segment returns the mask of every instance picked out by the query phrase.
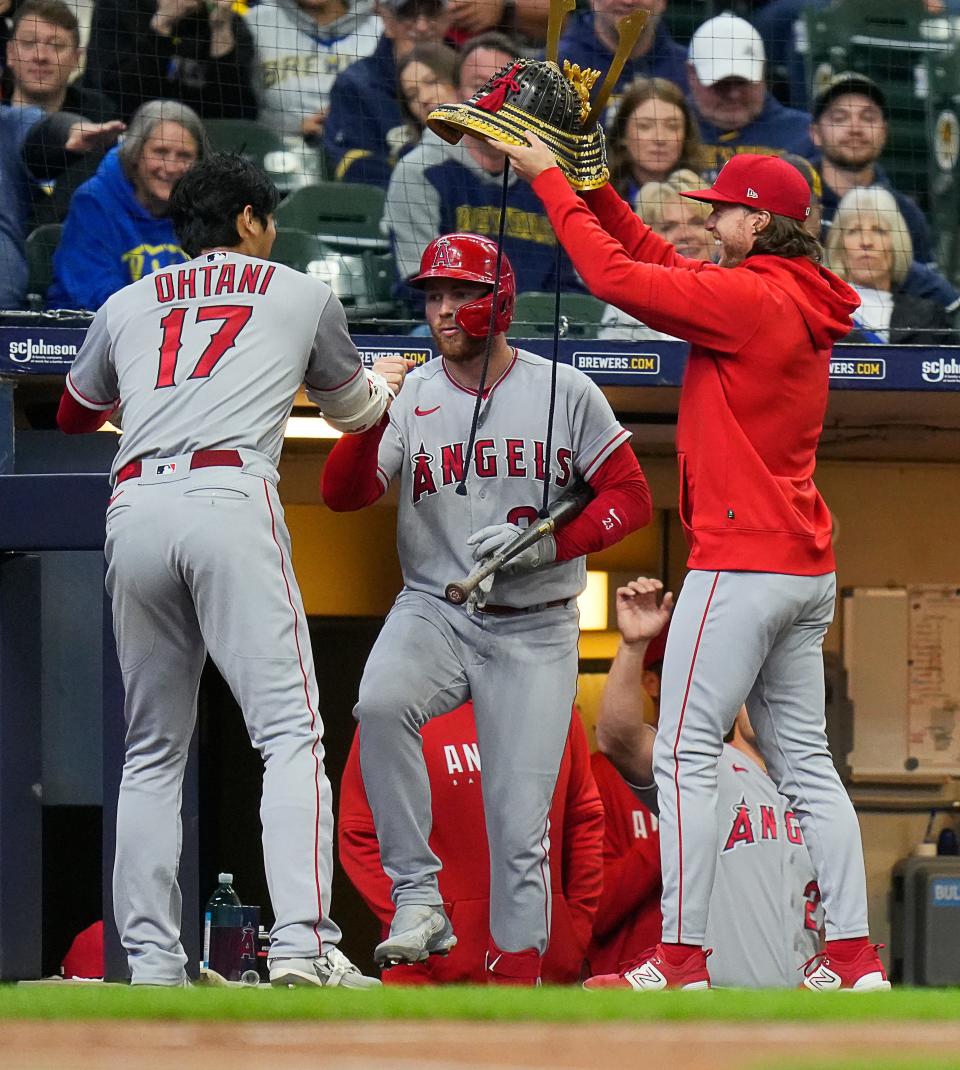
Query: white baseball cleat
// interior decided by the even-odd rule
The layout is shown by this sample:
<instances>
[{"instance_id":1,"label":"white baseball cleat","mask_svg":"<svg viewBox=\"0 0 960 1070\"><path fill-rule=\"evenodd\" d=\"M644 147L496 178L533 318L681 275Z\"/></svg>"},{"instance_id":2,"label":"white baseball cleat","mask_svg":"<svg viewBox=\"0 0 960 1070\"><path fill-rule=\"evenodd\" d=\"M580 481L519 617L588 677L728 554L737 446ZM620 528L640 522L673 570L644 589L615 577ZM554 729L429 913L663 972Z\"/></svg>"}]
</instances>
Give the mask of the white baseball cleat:
<instances>
[{"instance_id":1,"label":"white baseball cleat","mask_svg":"<svg viewBox=\"0 0 960 1070\"><path fill-rule=\"evenodd\" d=\"M381 986L380 980L365 976L338 948L334 947L318 958L280 958L269 960L269 978L272 985L278 987L314 986L365 989Z\"/></svg>"},{"instance_id":2,"label":"white baseball cleat","mask_svg":"<svg viewBox=\"0 0 960 1070\"><path fill-rule=\"evenodd\" d=\"M416 905L401 905L396 910L387 939L380 943L374 951L374 960L379 967L383 968L400 964L411 964L425 961L432 954L446 955L456 946L457 938L442 906Z\"/></svg>"}]
</instances>

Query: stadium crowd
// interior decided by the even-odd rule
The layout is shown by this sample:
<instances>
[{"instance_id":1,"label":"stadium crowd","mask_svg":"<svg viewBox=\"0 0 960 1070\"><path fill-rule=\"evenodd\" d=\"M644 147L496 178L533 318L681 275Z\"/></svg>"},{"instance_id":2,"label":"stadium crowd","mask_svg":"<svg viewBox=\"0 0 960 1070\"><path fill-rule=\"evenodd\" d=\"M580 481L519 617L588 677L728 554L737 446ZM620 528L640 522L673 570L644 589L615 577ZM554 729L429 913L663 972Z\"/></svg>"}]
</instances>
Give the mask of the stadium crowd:
<instances>
[{"instance_id":1,"label":"stadium crowd","mask_svg":"<svg viewBox=\"0 0 960 1070\"><path fill-rule=\"evenodd\" d=\"M25 308L28 294L27 236L43 224L56 224L52 287L30 299L37 306L95 310L116 288L183 257L165 215L170 190L228 121L241 121L235 147L253 153L265 133L291 188L324 179L377 186L386 193L380 226L394 258L396 314L418 314L420 296L406 285L423 245L438 234L462 229L496 236L503 158L474 138L449 146L424 125L431 107L469 98L518 56L542 56L547 14L545 0L211 0L0 0L0 175L7 194L0 205L0 308ZM826 243L834 218L844 219L842 242L830 261L860 288L864 301L859 337L881 342L919 338L952 344L960 294L938 269L922 189L897 189L879 162L889 141L890 111L883 86L863 72L843 71L809 89L801 20L804 10L829 7L829 0L737 0L698 6L715 14L683 33L671 31L683 0L631 0L651 16L622 73L605 118L613 184L669 241L693 241L692 255L710 259L715 251L700 230L695 208L681 205L676 192L713 177L734 152L766 152L798 159L820 207L818 236ZM550 291L556 284L555 236L528 186L511 177L507 194L506 250L520 271L520 291ZM615 51L623 2L587 0L567 22L560 44L560 58L605 72ZM854 277L852 246L860 258L896 261L880 278ZM618 337L652 337L641 324L608 323ZM559 279L562 290L581 291L581 282L567 262ZM942 0L915 0L919 12L937 17L947 10ZM866 188L887 192L862 205L855 192ZM870 226L850 223L866 211Z\"/></svg>"}]
</instances>

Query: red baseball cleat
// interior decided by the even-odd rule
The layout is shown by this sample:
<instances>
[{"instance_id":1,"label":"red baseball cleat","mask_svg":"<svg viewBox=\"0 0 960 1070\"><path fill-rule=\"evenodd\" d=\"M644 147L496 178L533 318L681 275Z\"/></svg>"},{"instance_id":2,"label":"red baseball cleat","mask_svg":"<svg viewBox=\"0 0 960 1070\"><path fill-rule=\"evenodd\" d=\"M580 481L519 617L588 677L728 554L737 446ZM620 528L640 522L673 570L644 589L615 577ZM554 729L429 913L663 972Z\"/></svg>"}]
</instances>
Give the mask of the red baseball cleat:
<instances>
[{"instance_id":1,"label":"red baseball cleat","mask_svg":"<svg viewBox=\"0 0 960 1070\"><path fill-rule=\"evenodd\" d=\"M674 965L668 961L661 945L656 946L618 974L598 975L587 979L583 984L584 989L624 988L642 991L676 988L686 990L705 990L711 987L706 961L712 950L696 949L679 965Z\"/></svg>"},{"instance_id":2,"label":"red baseball cleat","mask_svg":"<svg viewBox=\"0 0 960 1070\"><path fill-rule=\"evenodd\" d=\"M804 972L803 986L814 991L888 991L891 987L878 954L881 944L868 944L853 956L846 958L833 955L826 951L818 953L806 962L802 968Z\"/></svg>"}]
</instances>

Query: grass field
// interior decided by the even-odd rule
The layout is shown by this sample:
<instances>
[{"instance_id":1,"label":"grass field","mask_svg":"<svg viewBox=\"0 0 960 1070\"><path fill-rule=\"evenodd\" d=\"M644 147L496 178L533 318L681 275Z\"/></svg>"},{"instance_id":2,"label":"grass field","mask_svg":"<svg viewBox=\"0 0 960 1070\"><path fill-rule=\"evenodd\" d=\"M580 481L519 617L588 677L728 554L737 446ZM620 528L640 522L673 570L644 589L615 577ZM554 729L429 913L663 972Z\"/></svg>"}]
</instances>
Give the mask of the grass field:
<instances>
[{"instance_id":1,"label":"grass field","mask_svg":"<svg viewBox=\"0 0 960 1070\"><path fill-rule=\"evenodd\" d=\"M0 1067L4 1070L190 1070L234 1070L239 1065L282 1066L284 1070L313 1070L322 1065L344 1070L910 1070L960 1070L960 990L899 990L871 995L730 991L683 993L584 992L578 988L504 989L486 987L388 988L372 991L193 988L188 990L138 989L117 985L52 984L0 986Z\"/></svg>"},{"instance_id":2,"label":"grass field","mask_svg":"<svg viewBox=\"0 0 960 1070\"><path fill-rule=\"evenodd\" d=\"M585 992L577 988L505 989L487 987L385 988L367 992L309 989L207 989L171 990L94 984L0 985L0 1020L49 1020L314 1021L381 1021L385 1020L579 1023L596 1022L769 1022L863 1024L874 1022L960 1022L960 990L902 989L876 994L816 994L803 991L714 991L702 993Z\"/></svg>"}]
</instances>

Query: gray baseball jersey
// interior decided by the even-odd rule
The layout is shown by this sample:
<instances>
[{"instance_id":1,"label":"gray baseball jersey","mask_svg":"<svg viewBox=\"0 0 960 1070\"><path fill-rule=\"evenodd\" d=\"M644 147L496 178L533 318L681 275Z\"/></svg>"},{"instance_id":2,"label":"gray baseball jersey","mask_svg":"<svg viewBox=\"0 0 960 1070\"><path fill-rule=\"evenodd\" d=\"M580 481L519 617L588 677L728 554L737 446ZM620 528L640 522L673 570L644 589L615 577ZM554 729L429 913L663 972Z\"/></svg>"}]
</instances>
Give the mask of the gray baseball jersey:
<instances>
[{"instance_id":1,"label":"gray baseball jersey","mask_svg":"<svg viewBox=\"0 0 960 1070\"><path fill-rule=\"evenodd\" d=\"M443 360L435 359L411 373L390 413L390 423L379 448L379 477L385 487L399 474L398 547L406 587L442 597L446 583L467 575L475 565L465 540L482 527L510 521L525 526L535 519L542 495L550 362L527 351L516 350L513 362L488 392L481 409L465 498L455 493L464 465L465 441L477 395L461 387L450 375ZM558 367L556 414L552 446L550 502L560 496L576 474L588 479L629 434L617 421L601 390L582 373L564 364ZM498 572L488 602L519 607L576 596L586 583L585 559L580 558L526 573Z\"/></svg>"},{"instance_id":2,"label":"gray baseball jersey","mask_svg":"<svg viewBox=\"0 0 960 1070\"><path fill-rule=\"evenodd\" d=\"M116 405L123 433L112 475L134 458L174 456L205 449L238 448L248 450L257 474L274 474L287 420L298 388L304 383L310 400L336 414L358 408L370 392L340 304L326 283L283 266L236 253L217 251L149 276L114 294L96 315L67 379L67 388L76 400L91 409L112 410Z\"/></svg>"},{"instance_id":3,"label":"gray baseball jersey","mask_svg":"<svg viewBox=\"0 0 960 1070\"><path fill-rule=\"evenodd\" d=\"M704 944L714 952L707 962L712 984L721 987L775 988L799 986L801 966L819 950L823 915L819 888L798 819L769 776L752 760L730 744L724 745L718 764L716 872L709 903ZM656 788L631 786L633 791L654 813L660 813Z\"/></svg>"},{"instance_id":4,"label":"gray baseball jersey","mask_svg":"<svg viewBox=\"0 0 960 1070\"><path fill-rule=\"evenodd\" d=\"M712 983L717 986L761 988L796 987L803 978L798 969L818 951L822 913L819 890L798 819L772 781L757 764L729 744L721 754L718 769L718 864L709 906L705 945L714 949L708 963Z\"/></svg>"},{"instance_id":5,"label":"gray baseball jersey","mask_svg":"<svg viewBox=\"0 0 960 1070\"><path fill-rule=\"evenodd\" d=\"M296 390L306 377L309 393L332 415L348 417L369 406L371 390L347 331L342 307L324 284L277 265L233 253L215 252L137 282L114 295L98 311L66 384L75 400L96 411L119 409L125 434L113 473L118 485L106 513L107 582L125 691L126 753L119 800L114 888L115 913L134 983L175 985L183 981L186 960L180 940L180 893L177 885L181 780L195 720L200 673L208 650L242 708L250 737L265 763L261 812L265 866L276 921L271 936L271 957L316 958L337 944L341 934L329 916L333 822L330 787L324 771L321 721L306 616L292 567L290 543L275 482L283 430Z\"/></svg>"}]
</instances>

